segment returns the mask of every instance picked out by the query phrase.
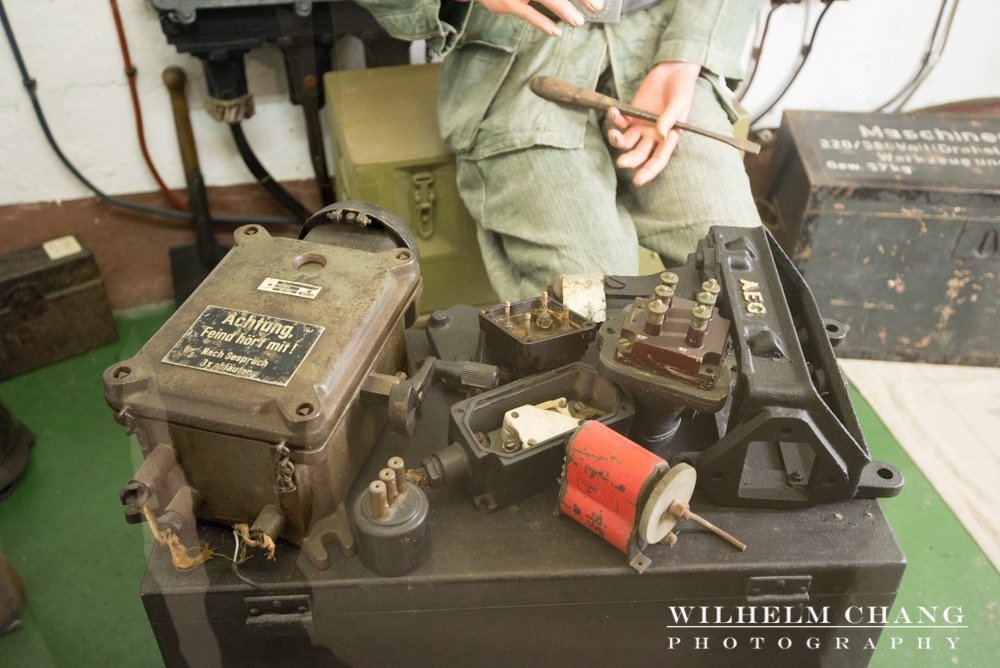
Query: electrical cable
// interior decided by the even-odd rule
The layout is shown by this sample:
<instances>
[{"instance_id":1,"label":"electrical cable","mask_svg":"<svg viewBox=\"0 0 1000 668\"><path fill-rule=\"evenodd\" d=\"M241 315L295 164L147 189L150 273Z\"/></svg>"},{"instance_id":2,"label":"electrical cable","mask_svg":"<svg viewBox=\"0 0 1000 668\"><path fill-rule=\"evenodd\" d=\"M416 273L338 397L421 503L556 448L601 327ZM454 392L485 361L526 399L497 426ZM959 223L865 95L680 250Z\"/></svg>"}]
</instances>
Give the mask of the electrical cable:
<instances>
[{"instance_id":1,"label":"electrical cable","mask_svg":"<svg viewBox=\"0 0 1000 668\"><path fill-rule=\"evenodd\" d=\"M798 62L792 74L776 97L760 112L755 116L751 122L751 126L757 123L773 109L784 97L791 88L801 73L812 51L818 31L824 19L836 0L822 0L825 4L824 8L821 12L813 28L810 38L802 47Z\"/></svg>"},{"instance_id":2,"label":"electrical cable","mask_svg":"<svg viewBox=\"0 0 1000 668\"><path fill-rule=\"evenodd\" d=\"M902 110L910 101L936 66L942 55L949 39L955 15L959 4L959 0L954 0L944 30L940 46L929 59L922 73L919 73L911 88L905 96L896 106L893 111L898 112Z\"/></svg>"},{"instance_id":3,"label":"electrical cable","mask_svg":"<svg viewBox=\"0 0 1000 668\"><path fill-rule=\"evenodd\" d=\"M231 561L231 567L232 571L237 578L247 584L256 589L263 589L260 585L248 577L242 574L239 569L240 549L240 534L234 529L233 533L235 541L235 547L233 557Z\"/></svg>"},{"instance_id":4,"label":"electrical cable","mask_svg":"<svg viewBox=\"0 0 1000 668\"><path fill-rule=\"evenodd\" d=\"M934 46L937 40L940 26L949 0L942 0L941 2L926 50L916 71L910 79L898 90L894 96L872 111L876 112L880 112L884 111L909 91L916 83L926 68L932 56Z\"/></svg>"},{"instance_id":5,"label":"electrical cable","mask_svg":"<svg viewBox=\"0 0 1000 668\"><path fill-rule=\"evenodd\" d=\"M139 213L183 220L192 220L192 213L141 204L111 196L101 190L83 175L62 151L49 126L37 95L37 81L30 76L15 37L2 0L0 0L0 21L22 78L22 83L30 98L36 119L50 147L64 166L72 173L74 177L97 197L101 202ZM213 221L240 225L245 224L267 224L298 225L298 221L286 218L251 216L213 216Z\"/></svg>"},{"instance_id":6,"label":"electrical cable","mask_svg":"<svg viewBox=\"0 0 1000 668\"><path fill-rule=\"evenodd\" d=\"M118 40L124 63L124 71L130 92L139 147L145 162L162 195L174 209L183 211L188 208L181 199L171 192L160 174L153 161L146 142L142 112L137 87L137 70L131 59L126 36L118 5L117 0L109 0Z\"/></svg>"},{"instance_id":7,"label":"electrical cable","mask_svg":"<svg viewBox=\"0 0 1000 668\"><path fill-rule=\"evenodd\" d=\"M303 223L309 218L310 214L302 204L274 179L260 162L249 143L244 133L240 122L229 124L234 142L242 158L248 169L258 182L273 198L293 215L299 222Z\"/></svg>"},{"instance_id":8,"label":"electrical cable","mask_svg":"<svg viewBox=\"0 0 1000 668\"><path fill-rule=\"evenodd\" d=\"M735 99L739 102L742 101L751 87L759 68L763 53L764 46L766 41L773 16L776 10L783 5L777 5L772 3L767 13L759 39L759 41L755 40L755 47L753 50L753 60L749 74L744 84L742 89Z\"/></svg>"}]
</instances>

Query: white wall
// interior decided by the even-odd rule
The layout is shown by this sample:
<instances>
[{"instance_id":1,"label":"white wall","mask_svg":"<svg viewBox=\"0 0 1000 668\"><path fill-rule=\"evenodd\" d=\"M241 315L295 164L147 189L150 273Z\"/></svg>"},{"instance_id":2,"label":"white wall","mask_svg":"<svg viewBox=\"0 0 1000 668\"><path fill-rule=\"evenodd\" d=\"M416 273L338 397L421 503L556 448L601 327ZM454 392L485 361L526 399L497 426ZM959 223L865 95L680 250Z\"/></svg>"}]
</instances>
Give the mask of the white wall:
<instances>
[{"instance_id":1,"label":"white wall","mask_svg":"<svg viewBox=\"0 0 1000 668\"><path fill-rule=\"evenodd\" d=\"M100 186L114 194L155 190L135 143L129 96L108 3L101 0L4 0L31 74L39 80L38 92L56 137L79 168ZM797 108L867 110L880 104L913 74L926 45L940 0L851 0L834 5L822 26L817 44L804 72L782 105ZM159 76L164 66L178 63L189 73L191 104L204 174L210 186L251 181L232 144L227 129L200 111L205 95L200 64L192 57L177 54L162 35L154 13L145 0L119 0L137 70L150 148L167 182L177 188L184 184L167 96ZM88 195L52 156L36 123L6 42L0 46L0 204L75 198ZM961 0L951 38L942 60L910 105L918 106L965 98L1000 96L1000 0ZM311 178L300 108L289 105L280 54L272 47L252 52L247 59L248 74L257 104L257 115L245 124L246 133L265 164L279 180ZM777 12L757 81L743 103L753 112L760 108L784 79L798 52L807 7L793 4ZM818 14L818 0L808 0L813 21ZM763 120L778 122L780 108Z\"/></svg>"}]
</instances>

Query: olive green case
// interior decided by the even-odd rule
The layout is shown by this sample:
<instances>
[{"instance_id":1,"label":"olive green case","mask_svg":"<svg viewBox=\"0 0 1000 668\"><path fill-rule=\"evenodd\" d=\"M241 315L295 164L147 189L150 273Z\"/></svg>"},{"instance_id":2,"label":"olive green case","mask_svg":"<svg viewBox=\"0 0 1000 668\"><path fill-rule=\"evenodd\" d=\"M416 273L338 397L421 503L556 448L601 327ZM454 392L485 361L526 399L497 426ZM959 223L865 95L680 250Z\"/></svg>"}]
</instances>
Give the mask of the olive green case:
<instances>
[{"instance_id":1,"label":"olive green case","mask_svg":"<svg viewBox=\"0 0 1000 668\"><path fill-rule=\"evenodd\" d=\"M436 111L438 65L432 64L331 72L324 76L338 200L371 200L399 216L410 228L418 240L424 289L421 305L424 312L457 304L486 304L498 300L489 284L477 241L476 226L460 199L455 182L455 157L440 140Z\"/></svg>"}]
</instances>

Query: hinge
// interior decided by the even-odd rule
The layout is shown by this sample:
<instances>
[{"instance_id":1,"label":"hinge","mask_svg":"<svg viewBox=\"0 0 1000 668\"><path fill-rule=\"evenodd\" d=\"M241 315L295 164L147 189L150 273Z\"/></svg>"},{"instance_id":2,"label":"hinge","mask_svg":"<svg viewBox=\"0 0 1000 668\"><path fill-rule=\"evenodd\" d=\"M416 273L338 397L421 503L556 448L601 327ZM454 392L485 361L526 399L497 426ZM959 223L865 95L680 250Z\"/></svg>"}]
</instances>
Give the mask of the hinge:
<instances>
[{"instance_id":1,"label":"hinge","mask_svg":"<svg viewBox=\"0 0 1000 668\"><path fill-rule=\"evenodd\" d=\"M809 591L812 579L812 575L791 575L787 576L760 576L752 577L747 581L746 597L747 603L751 605L801 606L809 603Z\"/></svg>"},{"instance_id":2,"label":"hinge","mask_svg":"<svg viewBox=\"0 0 1000 668\"><path fill-rule=\"evenodd\" d=\"M295 595L281 595L245 597L244 602L247 615L246 622L248 626L304 625L312 622L312 608L310 594L297 594Z\"/></svg>"},{"instance_id":3,"label":"hinge","mask_svg":"<svg viewBox=\"0 0 1000 668\"><path fill-rule=\"evenodd\" d=\"M424 239L430 238L434 232L434 214L435 194L433 188L435 181L434 175L429 172L420 172L413 175L412 180L414 188L414 196L418 218L417 227L417 235Z\"/></svg>"}]
</instances>

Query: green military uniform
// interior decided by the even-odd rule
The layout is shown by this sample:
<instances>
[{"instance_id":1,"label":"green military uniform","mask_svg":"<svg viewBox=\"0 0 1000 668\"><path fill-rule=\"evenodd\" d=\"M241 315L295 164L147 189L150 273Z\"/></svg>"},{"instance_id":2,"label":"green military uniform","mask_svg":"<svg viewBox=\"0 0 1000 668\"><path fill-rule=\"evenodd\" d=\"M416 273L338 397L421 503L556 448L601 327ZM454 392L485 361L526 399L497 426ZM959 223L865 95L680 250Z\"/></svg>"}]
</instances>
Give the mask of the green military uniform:
<instances>
[{"instance_id":1,"label":"green military uniform","mask_svg":"<svg viewBox=\"0 0 1000 668\"><path fill-rule=\"evenodd\" d=\"M688 121L717 131L730 132L734 116L729 88L741 77L741 53L758 5L748 0L664 0L651 8L624 16L618 24L590 24L575 30L563 24L563 36L553 39L516 18L492 14L477 4L457 12L458 18L441 20L439 0L360 0L394 37L427 40L433 50L447 54L442 66L438 105L440 127L446 144L458 155L458 187L467 206L479 225L480 245L493 286L504 299L535 295L559 273L599 271L612 274L635 274L639 243L679 263L713 224L753 226L759 223L739 153L726 145L689 133L683 136L663 174L638 189L630 184L631 173L616 167L599 115L547 102L531 93L527 85L532 76L549 75L630 100L648 71L659 61L685 61L703 65Z\"/></svg>"}]
</instances>

